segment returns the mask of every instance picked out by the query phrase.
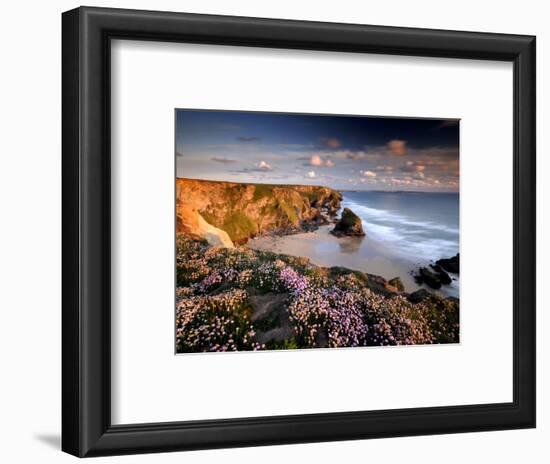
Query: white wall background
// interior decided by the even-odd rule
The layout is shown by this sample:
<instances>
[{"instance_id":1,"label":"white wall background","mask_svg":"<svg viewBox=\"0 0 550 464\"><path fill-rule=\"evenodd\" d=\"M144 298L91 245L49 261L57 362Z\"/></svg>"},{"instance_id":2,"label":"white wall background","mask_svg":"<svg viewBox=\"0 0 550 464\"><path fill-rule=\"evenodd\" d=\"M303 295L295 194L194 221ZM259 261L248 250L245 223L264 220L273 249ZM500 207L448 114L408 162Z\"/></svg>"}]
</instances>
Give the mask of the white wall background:
<instances>
[{"instance_id":1,"label":"white wall background","mask_svg":"<svg viewBox=\"0 0 550 464\"><path fill-rule=\"evenodd\" d=\"M0 458L6 462L69 462L72 458L59 452L60 420L60 275L60 237L61 61L61 12L79 6L78 2L58 0L54 2L10 2L2 7L0 94L0 208L2 220L0 228L0 379ZM517 1L464 1L458 2L390 0L382 2L272 0L260 2L252 0L122 1L103 2L89 0L88 5L286 18L526 34L538 35L538 255L539 259L538 344L538 429L532 430L465 434L214 451L105 458L102 462L199 462L254 463L362 461L379 462L441 463L477 462L482 459L503 463L524 461L541 462L548 453L547 441L550 430L550 361L550 340L544 337L544 329L550 322L547 308L550 298L543 285L549 271L542 267L550 256L550 245L542 238L550 233L547 217L549 193L542 180L550 175L550 163L544 160L546 128L543 113L550 108L550 101L542 86L550 61L550 31L544 2L531 0Z\"/></svg>"}]
</instances>

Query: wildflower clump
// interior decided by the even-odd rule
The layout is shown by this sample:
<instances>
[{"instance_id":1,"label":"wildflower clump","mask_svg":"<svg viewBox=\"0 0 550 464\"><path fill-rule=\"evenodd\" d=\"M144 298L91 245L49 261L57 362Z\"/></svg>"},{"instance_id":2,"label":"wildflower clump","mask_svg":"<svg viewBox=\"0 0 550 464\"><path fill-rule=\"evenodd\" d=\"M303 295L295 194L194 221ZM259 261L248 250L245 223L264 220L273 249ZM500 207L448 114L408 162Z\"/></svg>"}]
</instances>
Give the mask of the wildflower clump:
<instances>
[{"instance_id":1,"label":"wildflower clump","mask_svg":"<svg viewBox=\"0 0 550 464\"><path fill-rule=\"evenodd\" d=\"M459 336L459 302L433 295L418 302L410 302L406 294L383 290L383 278L341 268L324 268L311 264L308 259L252 250L242 246L234 249L211 247L204 241L193 240L180 233L177 240L176 339L177 352L226 351L328 347L343 347L456 343Z\"/></svg>"}]
</instances>

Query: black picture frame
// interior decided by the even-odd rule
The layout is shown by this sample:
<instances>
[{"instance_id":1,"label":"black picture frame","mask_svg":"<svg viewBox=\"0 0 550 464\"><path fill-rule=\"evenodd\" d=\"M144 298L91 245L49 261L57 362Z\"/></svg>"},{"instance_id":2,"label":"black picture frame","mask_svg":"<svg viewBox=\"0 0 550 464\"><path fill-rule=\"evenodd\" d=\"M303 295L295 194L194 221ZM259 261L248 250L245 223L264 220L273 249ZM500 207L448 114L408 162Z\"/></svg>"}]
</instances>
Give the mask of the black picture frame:
<instances>
[{"instance_id":1,"label":"black picture frame","mask_svg":"<svg viewBox=\"0 0 550 464\"><path fill-rule=\"evenodd\" d=\"M89 456L356 439L526 428L535 427L535 37L527 36L235 17L81 7L62 14L62 235L62 450L77 456ZM262 47L507 61L513 63L513 164L513 401L509 403L403 409L144 424L111 425L110 322L111 272L110 249L110 44L112 39L163 41Z\"/></svg>"}]
</instances>

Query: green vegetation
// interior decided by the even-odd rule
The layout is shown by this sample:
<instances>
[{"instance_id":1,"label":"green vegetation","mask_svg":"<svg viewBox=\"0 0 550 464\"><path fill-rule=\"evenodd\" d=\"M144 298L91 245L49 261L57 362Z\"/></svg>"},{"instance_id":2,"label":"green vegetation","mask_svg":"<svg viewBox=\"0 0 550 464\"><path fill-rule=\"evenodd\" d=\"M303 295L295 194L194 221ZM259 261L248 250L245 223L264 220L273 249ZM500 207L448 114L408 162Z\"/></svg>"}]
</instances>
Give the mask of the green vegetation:
<instances>
[{"instance_id":1,"label":"green vegetation","mask_svg":"<svg viewBox=\"0 0 550 464\"><path fill-rule=\"evenodd\" d=\"M358 224L361 224L361 220L354 212L347 208L344 208L340 221L342 225L346 228L350 228Z\"/></svg>"},{"instance_id":2,"label":"green vegetation","mask_svg":"<svg viewBox=\"0 0 550 464\"><path fill-rule=\"evenodd\" d=\"M226 216L222 225L221 228L226 231L234 242L240 243L247 240L250 237L254 235L258 232L258 225L244 213L239 211L235 211Z\"/></svg>"},{"instance_id":3,"label":"green vegetation","mask_svg":"<svg viewBox=\"0 0 550 464\"><path fill-rule=\"evenodd\" d=\"M288 219L291 224L296 225L299 223L299 219L295 207L289 205L286 201L281 199L277 203L277 207L282 210Z\"/></svg>"},{"instance_id":4,"label":"green vegetation","mask_svg":"<svg viewBox=\"0 0 550 464\"><path fill-rule=\"evenodd\" d=\"M197 223L195 219L197 211L206 222L217 228L224 230L234 242L241 243L258 234L271 233L288 233L297 231L302 227L305 231L309 225L314 226L327 217L326 213L335 215L340 206L341 193L326 187L274 184L252 184L216 181L207 181L179 178L177 182L178 190L177 213L178 221L178 232L185 232L202 237L200 229L194 234Z\"/></svg>"},{"instance_id":5,"label":"green vegetation","mask_svg":"<svg viewBox=\"0 0 550 464\"><path fill-rule=\"evenodd\" d=\"M257 201L265 197L271 197L273 194L273 190L275 186L271 185L261 184L257 184L256 183L253 197L253 201Z\"/></svg>"},{"instance_id":6,"label":"green vegetation","mask_svg":"<svg viewBox=\"0 0 550 464\"><path fill-rule=\"evenodd\" d=\"M201 211L200 213L204 220L210 224L214 226L219 228L222 224L219 224L217 219L215 215L208 211Z\"/></svg>"}]
</instances>

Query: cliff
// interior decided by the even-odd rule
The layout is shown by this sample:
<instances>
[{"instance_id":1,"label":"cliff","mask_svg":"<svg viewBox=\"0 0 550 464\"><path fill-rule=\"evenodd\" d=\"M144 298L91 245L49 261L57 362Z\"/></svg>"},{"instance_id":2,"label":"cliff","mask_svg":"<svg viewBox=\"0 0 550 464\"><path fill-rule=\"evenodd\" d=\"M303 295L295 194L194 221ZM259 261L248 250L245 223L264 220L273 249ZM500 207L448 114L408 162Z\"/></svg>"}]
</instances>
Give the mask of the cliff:
<instances>
[{"instance_id":1,"label":"cliff","mask_svg":"<svg viewBox=\"0 0 550 464\"><path fill-rule=\"evenodd\" d=\"M327 223L330 216L334 216L339 208L342 195L333 189L319 186L250 184L177 178L176 183L176 209L177 231L196 239L205 239L212 245L232 246L232 243L244 243L251 237L267 233L290 233Z\"/></svg>"}]
</instances>

